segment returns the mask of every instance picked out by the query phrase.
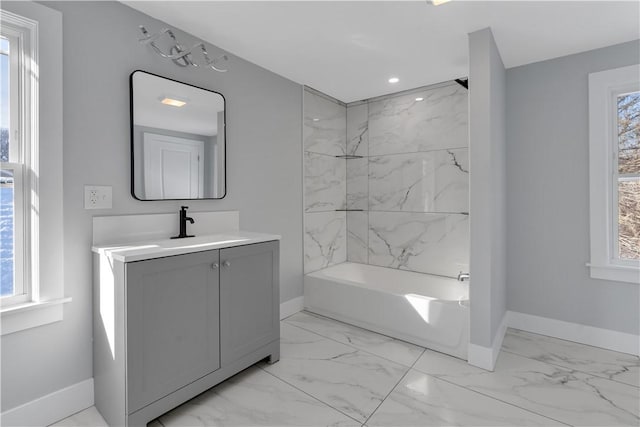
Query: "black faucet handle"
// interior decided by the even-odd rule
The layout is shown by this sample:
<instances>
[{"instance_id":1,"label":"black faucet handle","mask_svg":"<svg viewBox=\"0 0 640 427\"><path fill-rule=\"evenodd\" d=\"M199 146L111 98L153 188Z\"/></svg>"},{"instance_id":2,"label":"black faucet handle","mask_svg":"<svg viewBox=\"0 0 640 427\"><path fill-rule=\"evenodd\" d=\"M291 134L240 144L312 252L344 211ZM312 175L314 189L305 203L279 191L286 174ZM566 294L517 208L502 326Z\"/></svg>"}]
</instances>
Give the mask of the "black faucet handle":
<instances>
[{"instance_id":1,"label":"black faucet handle","mask_svg":"<svg viewBox=\"0 0 640 427\"><path fill-rule=\"evenodd\" d=\"M181 206L181 210L186 211L189 207L187 206Z\"/></svg>"}]
</instances>

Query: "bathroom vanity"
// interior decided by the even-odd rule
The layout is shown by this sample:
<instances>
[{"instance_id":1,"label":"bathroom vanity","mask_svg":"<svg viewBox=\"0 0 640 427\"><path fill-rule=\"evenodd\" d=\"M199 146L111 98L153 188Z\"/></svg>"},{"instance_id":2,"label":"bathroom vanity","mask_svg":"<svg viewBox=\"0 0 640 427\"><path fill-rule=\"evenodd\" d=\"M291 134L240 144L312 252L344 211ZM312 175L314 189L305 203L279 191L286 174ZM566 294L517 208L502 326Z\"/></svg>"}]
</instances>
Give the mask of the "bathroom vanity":
<instances>
[{"instance_id":1,"label":"bathroom vanity","mask_svg":"<svg viewBox=\"0 0 640 427\"><path fill-rule=\"evenodd\" d=\"M113 426L141 426L253 364L266 358L269 363L279 360L279 236L237 231L176 240L162 239L120 244L93 244L94 272L94 373L95 405L108 423Z\"/></svg>"}]
</instances>

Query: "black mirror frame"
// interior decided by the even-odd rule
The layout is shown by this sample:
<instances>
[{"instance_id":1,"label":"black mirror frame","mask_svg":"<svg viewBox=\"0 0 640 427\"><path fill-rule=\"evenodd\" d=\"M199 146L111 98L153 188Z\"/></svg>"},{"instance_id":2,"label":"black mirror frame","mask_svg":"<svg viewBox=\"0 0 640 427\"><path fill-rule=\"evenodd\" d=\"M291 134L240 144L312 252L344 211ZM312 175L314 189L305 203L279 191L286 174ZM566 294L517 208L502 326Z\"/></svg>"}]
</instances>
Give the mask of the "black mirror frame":
<instances>
[{"instance_id":1,"label":"black mirror frame","mask_svg":"<svg viewBox=\"0 0 640 427\"><path fill-rule=\"evenodd\" d=\"M130 99L130 155L131 163L130 178L131 184L130 189L132 197L136 200L141 201L166 201L189 200L220 200L225 198L227 194L227 151L226 114L227 102L225 97L222 93L195 85L187 83L138 69L132 72L129 77ZM133 78L136 73L142 73L182 84L216 94L222 97L224 105L223 120L224 144L224 192L222 196L217 198L178 199L141 199L135 195L135 184L134 179L135 173L134 144L134 97Z\"/></svg>"}]
</instances>

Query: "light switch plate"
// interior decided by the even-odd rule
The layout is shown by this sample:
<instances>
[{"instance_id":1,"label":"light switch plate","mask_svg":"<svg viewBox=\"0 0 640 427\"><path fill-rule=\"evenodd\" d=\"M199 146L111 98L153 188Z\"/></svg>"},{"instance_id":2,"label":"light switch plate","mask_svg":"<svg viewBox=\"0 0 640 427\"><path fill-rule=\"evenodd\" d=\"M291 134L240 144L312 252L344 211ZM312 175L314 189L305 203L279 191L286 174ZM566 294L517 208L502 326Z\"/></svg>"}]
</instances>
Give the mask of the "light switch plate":
<instances>
[{"instance_id":1,"label":"light switch plate","mask_svg":"<svg viewBox=\"0 0 640 427\"><path fill-rule=\"evenodd\" d=\"M84 185L84 209L112 209L112 186L96 186Z\"/></svg>"}]
</instances>

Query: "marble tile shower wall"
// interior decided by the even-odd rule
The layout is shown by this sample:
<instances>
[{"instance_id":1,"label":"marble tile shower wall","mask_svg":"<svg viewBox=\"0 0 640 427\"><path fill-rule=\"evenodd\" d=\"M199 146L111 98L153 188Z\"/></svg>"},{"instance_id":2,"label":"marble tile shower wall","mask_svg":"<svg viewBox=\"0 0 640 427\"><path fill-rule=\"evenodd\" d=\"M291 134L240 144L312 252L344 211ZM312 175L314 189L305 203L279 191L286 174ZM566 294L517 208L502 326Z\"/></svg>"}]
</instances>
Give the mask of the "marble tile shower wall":
<instances>
[{"instance_id":1,"label":"marble tile shower wall","mask_svg":"<svg viewBox=\"0 0 640 427\"><path fill-rule=\"evenodd\" d=\"M347 257L346 226L347 219L346 214L346 160L335 156L343 156L346 152L346 107L305 89L303 96L304 120L303 125L304 167L304 222L305 226L304 243L304 272L309 273L333 265L345 262Z\"/></svg>"},{"instance_id":2,"label":"marble tile shower wall","mask_svg":"<svg viewBox=\"0 0 640 427\"><path fill-rule=\"evenodd\" d=\"M469 187L467 90L456 84L452 84L347 107L347 131L346 152L363 158L347 160L346 180L347 184L346 205L348 209L360 210L347 212L347 259L351 261L441 275L454 276L461 270L467 270L469 249L468 212Z\"/></svg>"}]
</instances>

